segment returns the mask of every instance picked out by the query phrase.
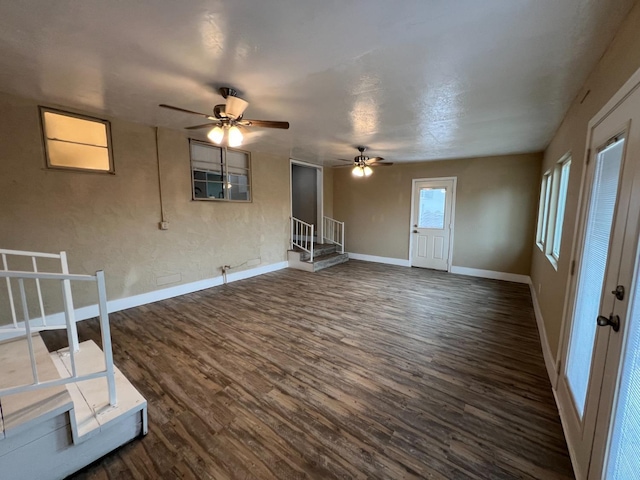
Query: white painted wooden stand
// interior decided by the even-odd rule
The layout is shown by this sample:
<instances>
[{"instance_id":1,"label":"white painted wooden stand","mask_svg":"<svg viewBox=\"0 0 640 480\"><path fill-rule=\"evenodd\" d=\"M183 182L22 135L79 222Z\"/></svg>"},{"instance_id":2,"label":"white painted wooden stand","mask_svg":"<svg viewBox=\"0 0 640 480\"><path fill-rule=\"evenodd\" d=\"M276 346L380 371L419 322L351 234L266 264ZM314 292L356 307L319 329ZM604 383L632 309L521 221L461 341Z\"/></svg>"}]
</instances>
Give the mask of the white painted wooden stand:
<instances>
[{"instance_id":1,"label":"white painted wooden stand","mask_svg":"<svg viewBox=\"0 0 640 480\"><path fill-rule=\"evenodd\" d=\"M0 276L6 279L11 324L0 327L0 382L0 477L15 479L57 479L66 477L140 435L147 434L147 402L113 363L113 358L107 309L104 273L100 271L94 275L69 275L65 252L57 254L0 250L2 261ZM96 282L97 288L102 349L91 340L79 344L71 292L71 281ZM47 321L41 280L60 282L66 323L54 325ZM38 332L57 328L66 328L69 347L49 354ZM60 259L62 273L38 272L36 257ZM33 270L29 272L10 270L7 256L31 257ZM40 316L30 319L28 301L37 298ZM25 289L25 280L35 285L35 295L29 296Z\"/></svg>"}]
</instances>

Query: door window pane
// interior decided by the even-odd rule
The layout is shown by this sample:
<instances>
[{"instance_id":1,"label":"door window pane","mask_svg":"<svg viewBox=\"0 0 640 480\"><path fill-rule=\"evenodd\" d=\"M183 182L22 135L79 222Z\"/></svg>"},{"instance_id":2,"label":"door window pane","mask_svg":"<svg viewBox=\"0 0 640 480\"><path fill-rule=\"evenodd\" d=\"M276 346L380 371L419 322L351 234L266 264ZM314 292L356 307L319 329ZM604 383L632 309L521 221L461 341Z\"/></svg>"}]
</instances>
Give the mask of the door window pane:
<instances>
[{"instance_id":1,"label":"door window pane","mask_svg":"<svg viewBox=\"0 0 640 480\"><path fill-rule=\"evenodd\" d=\"M609 250L609 244L617 196L619 177L621 167L624 141L621 140L600 152L597 156L592 195L591 195L587 217L582 263L579 273L575 307L567 361L566 375L579 415L583 416L591 369L593 349L597 326L596 320L600 312L600 304Z\"/></svg>"},{"instance_id":2,"label":"door window pane","mask_svg":"<svg viewBox=\"0 0 640 480\"><path fill-rule=\"evenodd\" d=\"M444 217L446 197L446 189L440 188L421 188L419 199L419 215L418 228L444 229Z\"/></svg>"},{"instance_id":3,"label":"door window pane","mask_svg":"<svg viewBox=\"0 0 640 480\"><path fill-rule=\"evenodd\" d=\"M605 479L618 480L634 479L640 470L640 282L638 278L638 267L636 267L636 284L635 291L632 301L632 311L628 321L627 343L623 355L620 388L614 415L613 428L607 464L607 473Z\"/></svg>"}]
</instances>

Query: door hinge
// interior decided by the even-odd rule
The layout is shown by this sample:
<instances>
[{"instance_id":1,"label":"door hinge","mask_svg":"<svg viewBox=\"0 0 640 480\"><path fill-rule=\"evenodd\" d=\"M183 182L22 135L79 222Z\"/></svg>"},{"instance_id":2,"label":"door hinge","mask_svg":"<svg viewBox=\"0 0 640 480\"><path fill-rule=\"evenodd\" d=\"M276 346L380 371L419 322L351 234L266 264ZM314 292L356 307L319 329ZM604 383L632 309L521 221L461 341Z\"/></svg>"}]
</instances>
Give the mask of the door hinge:
<instances>
[{"instance_id":1,"label":"door hinge","mask_svg":"<svg viewBox=\"0 0 640 480\"><path fill-rule=\"evenodd\" d=\"M591 151L590 147L587 151L587 156L586 165L590 165L589 164L591 160Z\"/></svg>"},{"instance_id":2,"label":"door hinge","mask_svg":"<svg viewBox=\"0 0 640 480\"><path fill-rule=\"evenodd\" d=\"M571 264L570 273L571 276L573 276L575 272L576 261L574 259Z\"/></svg>"}]
</instances>

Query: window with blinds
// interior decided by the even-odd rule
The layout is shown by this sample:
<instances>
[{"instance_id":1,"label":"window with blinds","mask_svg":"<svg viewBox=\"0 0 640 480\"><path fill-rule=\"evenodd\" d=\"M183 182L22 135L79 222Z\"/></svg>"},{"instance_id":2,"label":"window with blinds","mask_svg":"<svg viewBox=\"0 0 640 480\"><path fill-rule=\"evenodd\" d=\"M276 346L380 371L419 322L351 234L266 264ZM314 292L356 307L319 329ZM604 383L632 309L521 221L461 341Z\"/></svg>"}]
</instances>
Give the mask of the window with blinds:
<instances>
[{"instance_id":1,"label":"window with blinds","mask_svg":"<svg viewBox=\"0 0 640 480\"><path fill-rule=\"evenodd\" d=\"M197 200L207 200L251 202L251 195L250 154L247 152L220 147L208 143L195 140L190 140L190 148L192 179L192 199Z\"/></svg>"},{"instance_id":2,"label":"window with blinds","mask_svg":"<svg viewBox=\"0 0 640 480\"><path fill-rule=\"evenodd\" d=\"M563 223L566 203L571 162L571 157L569 157L560 163L556 170L559 177L558 184L558 190L556 202L556 207L554 231L552 239L551 252L552 257L556 262L559 260Z\"/></svg>"},{"instance_id":3,"label":"window with blinds","mask_svg":"<svg viewBox=\"0 0 640 480\"><path fill-rule=\"evenodd\" d=\"M540 195L536 241L537 244L544 252L547 238L548 221L550 209L552 172L547 170L543 176Z\"/></svg>"},{"instance_id":4,"label":"window with blinds","mask_svg":"<svg viewBox=\"0 0 640 480\"><path fill-rule=\"evenodd\" d=\"M113 173L113 162L110 144L110 126L108 121L41 107L42 130L48 168L82 170Z\"/></svg>"},{"instance_id":5,"label":"window with blinds","mask_svg":"<svg viewBox=\"0 0 640 480\"><path fill-rule=\"evenodd\" d=\"M558 161L554 168L544 173L541 187L536 235L536 243L556 269L559 259L565 208L566 203L571 162L571 158L568 153Z\"/></svg>"}]
</instances>

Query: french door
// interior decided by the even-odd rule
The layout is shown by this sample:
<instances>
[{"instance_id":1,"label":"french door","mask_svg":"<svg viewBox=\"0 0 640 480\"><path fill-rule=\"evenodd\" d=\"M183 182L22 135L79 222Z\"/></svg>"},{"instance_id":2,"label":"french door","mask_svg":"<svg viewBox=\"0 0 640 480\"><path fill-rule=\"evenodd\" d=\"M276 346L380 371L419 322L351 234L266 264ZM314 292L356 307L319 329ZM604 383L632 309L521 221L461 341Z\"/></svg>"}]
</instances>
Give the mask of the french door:
<instances>
[{"instance_id":1,"label":"french door","mask_svg":"<svg viewBox=\"0 0 640 480\"><path fill-rule=\"evenodd\" d=\"M617 479L640 478L640 380L640 294L638 290L638 246L640 205L640 89L636 88L592 129L589 162L586 169L576 267L571 286L567 314L569 325L561 354L564 360L558 385L558 399L564 423L565 432L577 479ZM632 467L636 461L635 477L626 476L624 469Z\"/></svg>"}]
</instances>

